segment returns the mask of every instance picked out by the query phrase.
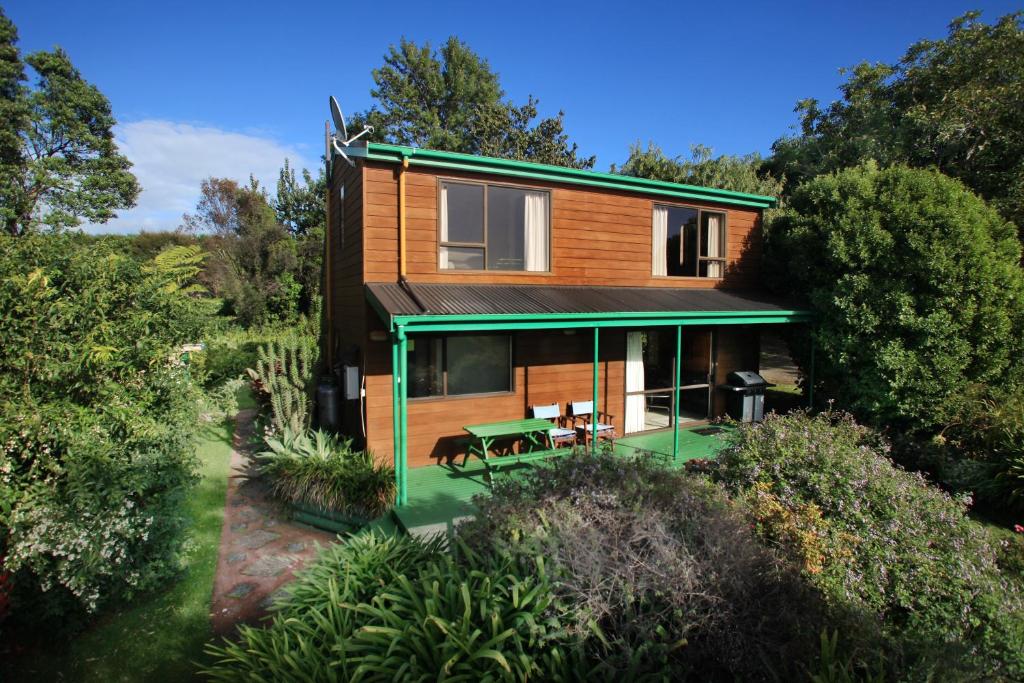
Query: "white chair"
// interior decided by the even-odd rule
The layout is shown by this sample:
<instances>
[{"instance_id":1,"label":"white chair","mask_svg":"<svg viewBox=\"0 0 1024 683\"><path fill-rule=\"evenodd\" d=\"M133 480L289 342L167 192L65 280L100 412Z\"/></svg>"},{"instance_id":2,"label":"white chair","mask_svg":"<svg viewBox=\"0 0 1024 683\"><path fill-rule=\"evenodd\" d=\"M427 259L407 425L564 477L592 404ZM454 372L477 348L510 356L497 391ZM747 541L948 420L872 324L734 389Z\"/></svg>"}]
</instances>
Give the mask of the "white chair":
<instances>
[{"instance_id":1,"label":"white chair","mask_svg":"<svg viewBox=\"0 0 1024 683\"><path fill-rule=\"evenodd\" d=\"M583 440L586 445L594 437L594 429L593 422L595 418L593 400L589 401L574 401L569 403L569 411L575 430L583 434ZM597 425L597 440L606 440L613 444L617 436L613 422L614 416L599 410L596 415Z\"/></svg>"},{"instance_id":2,"label":"white chair","mask_svg":"<svg viewBox=\"0 0 1024 683\"><path fill-rule=\"evenodd\" d=\"M550 405L534 406L532 408L533 417L536 418L551 420L556 426L548 431L548 438L552 448L557 448L561 445L565 444L574 445L576 440L576 430L567 428L568 418L561 414L559 404L555 403Z\"/></svg>"}]
</instances>

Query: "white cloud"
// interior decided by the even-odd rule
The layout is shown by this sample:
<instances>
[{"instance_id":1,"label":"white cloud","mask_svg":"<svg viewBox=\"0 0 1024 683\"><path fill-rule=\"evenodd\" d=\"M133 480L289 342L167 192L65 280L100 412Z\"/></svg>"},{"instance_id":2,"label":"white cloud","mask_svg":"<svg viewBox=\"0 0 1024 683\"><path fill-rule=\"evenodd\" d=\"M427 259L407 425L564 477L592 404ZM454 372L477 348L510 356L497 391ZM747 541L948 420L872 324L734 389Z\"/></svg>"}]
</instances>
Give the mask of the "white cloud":
<instances>
[{"instance_id":1,"label":"white cloud","mask_svg":"<svg viewBox=\"0 0 1024 683\"><path fill-rule=\"evenodd\" d=\"M163 120L144 120L116 126L115 137L120 150L134 163L133 170L142 188L136 208L120 212L119 216L104 224L83 226L88 233L133 233L141 231L172 230L179 226L182 213L193 210L198 199L201 180L211 176L232 178L244 183L251 174L272 192L275 188L278 172L287 157L295 168L305 167L314 170L319 162L308 158L298 147L285 144L267 137Z\"/></svg>"}]
</instances>

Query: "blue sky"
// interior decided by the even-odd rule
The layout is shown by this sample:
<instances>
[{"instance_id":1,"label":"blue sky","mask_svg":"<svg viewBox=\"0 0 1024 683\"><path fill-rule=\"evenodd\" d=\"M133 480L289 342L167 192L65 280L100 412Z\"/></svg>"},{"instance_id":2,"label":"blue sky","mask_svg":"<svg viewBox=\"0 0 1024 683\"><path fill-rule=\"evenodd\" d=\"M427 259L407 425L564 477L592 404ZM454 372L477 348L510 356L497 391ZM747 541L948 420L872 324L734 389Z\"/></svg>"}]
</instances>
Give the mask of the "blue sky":
<instances>
[{"instance_id":1,"label":"blue sky","mask_svg":"<svg viewBox=\"0 0 1024 683\"><path fill-rule=\"evenodd\" d=\"M626 160L630 143L653 141L671 154L686 154L693 143L707 144L720 154L768 153L772 142L794 126L794 102L808 96L828 102L838 97L839 68L863 61L895 61L916 39L944 37L949 20L974 7L989 21L1021 7L1019 2L931 0L907 2L627 2L333 2L51 2L19 0L2 5L19 29L22 52L63 46L81 72L110 98L119 124L117 135L144 188L138 207L99 229L105 231L172 228L195 202L200 179L212 175L273 180L285 155L300 165L315 166L322 149L327 95L336 94L347 113L370 106L371 70L380 65L388 46L403 37L436 45L454 33L491 62L509 96L518 103L533 93L545 115L564 110L567 130L585 154L596 154L599 171Z\"/></svg>"}]
</instances>

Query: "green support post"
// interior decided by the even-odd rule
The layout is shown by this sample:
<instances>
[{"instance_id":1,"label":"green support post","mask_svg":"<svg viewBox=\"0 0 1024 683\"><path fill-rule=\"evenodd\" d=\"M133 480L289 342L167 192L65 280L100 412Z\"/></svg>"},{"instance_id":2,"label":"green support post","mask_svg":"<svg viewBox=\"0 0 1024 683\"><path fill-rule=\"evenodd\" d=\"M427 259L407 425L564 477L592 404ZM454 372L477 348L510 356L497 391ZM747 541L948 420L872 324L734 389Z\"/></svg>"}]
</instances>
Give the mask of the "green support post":
<instances>
[{"instance_id":1,"label":"green support post","mask_svg":"<svg viewBox=\"0 0 1024 683\"><path fill-rule=\"evenodd\" d=\"M678 461L679 449L679 409L680 395L681 371L682 329L682 325L677 325L676 330L675 375L674 381L673 400L673 447L672 458L674 464Z\"/></svg>"},{"instance_id":2,"label":"green support post","mask_svg":"<svg viewBox=\"0 0 1024 683\"><path fill-rule=\"evenodd\" d=\"M808 407L813 409L814 401L813 402L814 391L815 371L814 373L815 359L815 347L813 333L812 329L810 340L810 364L808 382Z\"/></svg>"},{"instance_id":3,"label":"green support post","mask_svg":"<svg viewBox=\"0 0 1024 683\"><path fill-rule=\"evenodd\" d=\"M392 335L392 361L391 365L392 373L392 388L393 392L392 399L393 425L393 459L396 489L396 503L399 502L398 492L401 488L400 458L401 444L401 431L399 411L400 406L399 393L399 343L397 335Z\"/></svg>"},{"instance_id":4,"label":"green support post","mask_svg":"<svg viewBox=\"0 0 1024 683\"><path fill-rule=\"evenodd\" d=\"M400 370L399 391L400 429L400 443L401 449L399 467L400 474L398 496L399 504L404 505L408 502L407 479L408 460L407 445L407 407L408 389L407 385L408 369L408 360L407 339L404 327L399 327L398 331L399 345L399 366Z\"/></svg>"},{"instance_id":5,"label":"green support post","mask_svg":"<svg viewBox=\"0 0 1024 683\"><path fill-rule=\"evenodd\" d=\"M593 392L592 399L593 403L592 424L593 429L591 450L592 454L596 453L597 447L598 423L598 393L599 371L599 328L594 327L594 335L593 380Z\"/></svg>"}]
</instances>

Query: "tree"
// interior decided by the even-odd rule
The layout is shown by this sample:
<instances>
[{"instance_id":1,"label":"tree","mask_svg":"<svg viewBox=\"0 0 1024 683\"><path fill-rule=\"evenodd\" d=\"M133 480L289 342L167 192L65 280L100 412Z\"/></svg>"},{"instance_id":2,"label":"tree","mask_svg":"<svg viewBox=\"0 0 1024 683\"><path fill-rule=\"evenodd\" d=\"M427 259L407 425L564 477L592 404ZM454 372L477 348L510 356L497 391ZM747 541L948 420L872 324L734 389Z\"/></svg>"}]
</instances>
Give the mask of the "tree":
<instances>
[{"instance_id":1,"label":"tree","mask_svg":"<svg viewBox=\"0 0 1024 683\"><path fill-rule=\"evenodd\" d=\"M257 325L277 321L291 321L297 316L302 298L302 286L298 279L297 243L280 223L266 193L253 177L247 186L240 186L236 181L220 178L209 178L203 182L195 213L183 216L183 230L205 236L204 245L213 253L201 280L217 295L222 297L230 310L244 325Z\"/></svg>"},{"instance_id":2,"label":"tree","mask_svg":"<svg viewBox=\"0 0 1024 683\"><path fill-rule=\"evenodd\" d=\"M22 64L16 45L17 32L10 20L0 12L0 112L4 121L0 126L0 212L6 233L15 236L30 232L43 225L58 229L79 225L83 220L101 224L116 215L116 210L132 207L139 192L138 182L130 171L131 163L119 153L111 132L115 122L108 99L93 85L84 80L63 50L41 51L28 55ZM36 75L35 85L27 88L24 64L29 65Z\"/></svg>"},{"instance_id":3,"label":"tree","mask_svg":"<svg viewBox=\"0 0 1024 683\"><path fill-rule=\"evenodd\" d=\"M613 166L612 171L631 176L769 196L779 196L783 189L783 181L770 173L761 171L762 161L759 155L734 156L724 155L714 158L712 148L701 145L692 145L690 160L680 157L670 158L657 146L650 142L645 150L638 142L631 146L629 157L624 165L617 169Z\"/></svg>"},{"instance_id":4,"label":"tree","mask_svg":"<svg viewBox=\"0 0 1024 683\"><path fill-rule=\"evenodd\" d=\"M302 169L302 184L297 181L295 171L286 157L278 178L276 195L273 201L273 206L279 223L287 228L293 236L304 236L318 230L322 233L326 222L326 177L322 169L315 179L308 169Z\"/></svg>"},{"instance_id":5,"label":"tree","mask_svg":"<svg viewBox=\"0 0 1024 683\"><path fill-rule=\"evenodd\" d=\"M537 116L537 101L531 97L521 107L505 100L498 76L486 61L453 36L435 53L429 44L419 46L403 38L398 46L390 47L383 67L372 71L376 87L370 92L378 104L353 118L355 125L374 125L373 140L451 151L549 163L578 168L593 168L595 157L579 158L576 144L570 145L564 130L563 113L533 123Z\"/></svg>"},{"instance_id":6,"label":"tree","mask_svg":"<svg viewBox=\"0 0 1024 683\"><path fill-rule=\"evenodd\" d=\"M870 424L927 431L937 426L953 402L973 383L999 384L1020 370L1024 353L1024 273L1018 265L1022 250L1013 226L959 182L936 171L896 166L881 170L874 162L831 175L818 177L800 186L790 198L790 211L776 220L766 249L782 293L806 299L818 316L812 336L816 351L815 370L818 388ZM810 367L807 339L794 338L794 358L805 371Z\"/></svg>"},{"instance_id":7,"label":"tree","mask_svg":"<svg viewBox=\"0 0 1024 683\"><path fill-rule=\"evenodd\" d=\"M841 87L842 99L823 108L813 99L803 100L795 107L801 119L801 134L776 141L768 166L778 175L785 175L792 188L815 175L836 171L872 158L884 166L903 163L916 167L935 167L958 179L995 206L1007 218L1016 223L1024 238L1024 101L1024 12L1006 15L991 26L980 21L980 12L970 12L951 22L946 39L921 41L912 45L895 65L861 63L850 71L848 81Z\"/></svg>"}]
</instances>

